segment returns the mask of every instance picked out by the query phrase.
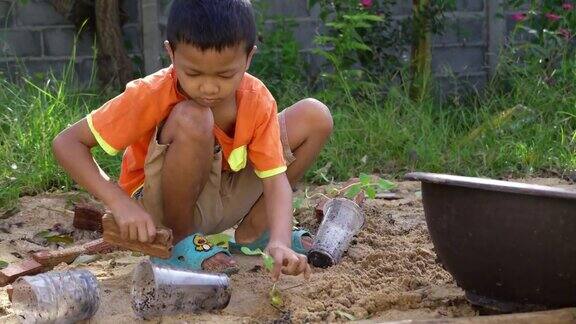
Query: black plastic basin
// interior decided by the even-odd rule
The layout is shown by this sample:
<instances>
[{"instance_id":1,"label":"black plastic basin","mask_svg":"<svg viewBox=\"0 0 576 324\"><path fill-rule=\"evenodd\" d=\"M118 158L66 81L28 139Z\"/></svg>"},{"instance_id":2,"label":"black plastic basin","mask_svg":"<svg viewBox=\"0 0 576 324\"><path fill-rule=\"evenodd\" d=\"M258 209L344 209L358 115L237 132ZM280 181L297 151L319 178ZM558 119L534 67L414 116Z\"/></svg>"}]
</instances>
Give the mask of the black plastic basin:
<instances>
[{"instance_id":1,"label":"black plastic basin","mask_svg":"<svg viewBox=\"0 0 576 324\"><path fill-rule=\"evenodd\" d=\"M576 191L543 186L476 178L426 173L409 173L405 179L421 181L423 202L427 225L440 262L454 277L458 285L466 291L466 296L471 303L505 312L531 309L576 306Z\"/></svg>"}]
</instances>

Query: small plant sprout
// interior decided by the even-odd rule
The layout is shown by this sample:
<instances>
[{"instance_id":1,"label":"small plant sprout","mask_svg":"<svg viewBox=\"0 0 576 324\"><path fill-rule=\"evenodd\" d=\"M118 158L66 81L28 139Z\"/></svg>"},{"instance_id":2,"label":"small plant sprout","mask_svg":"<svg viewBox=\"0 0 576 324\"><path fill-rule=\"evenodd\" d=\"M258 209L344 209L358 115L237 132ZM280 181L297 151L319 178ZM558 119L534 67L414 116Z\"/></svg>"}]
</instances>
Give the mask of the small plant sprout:
<instances>
[{"instance_id":1,"label":"small plant sprout","mask_svg":"<svg viewBox=\"0 0 576 324\"><path fill-rule=\"evenodd\" d=\"M320 193L316 193L312 195L308 195L307 189L305 193L307 199L311 199L317 196L321 196L328 199L340 196L343 192L348 199L352 199L361 192L364 192L367 197L371 199L375 198L377 193L392 190L397 186L393 182L374 176L362 173L358 176L358 181L349 184L342 188L337 188L333 187L329 188L326 195Z\"/></svg>"},{"instance_id":2,"label":"small plant sprout","mask_svg":"<svg viewBox=\"0 0 576 324\"><path fill-rule=\"evenodd\" d=\"M359 177L359 182L354 183L340 190L342 191L346 190L345 196L350 199L354 198L358 194L363 191L369 199L374 199L379 191L388 191L394 188L395 184L387 180L375 177L362 173Z\"/></svg>"},{"instance_id":3,"label":"small plant sprout","mask_svg":"<svg viewBox=\"0 0 576 324\"><path fill-rule=\"evenodd\" d=\"M242 254L254 256L259 255L262 257L264 268L270 272L271 272L274 266L274 262L273 258L269 255L263 252L259 248L253 250L247 247L242 247L241 250ZM278 309L282 308L284 303L280 291L276 286L276 283L274 283L269 293L270 303L272 306Z\"/></svg>"}]
</instances>

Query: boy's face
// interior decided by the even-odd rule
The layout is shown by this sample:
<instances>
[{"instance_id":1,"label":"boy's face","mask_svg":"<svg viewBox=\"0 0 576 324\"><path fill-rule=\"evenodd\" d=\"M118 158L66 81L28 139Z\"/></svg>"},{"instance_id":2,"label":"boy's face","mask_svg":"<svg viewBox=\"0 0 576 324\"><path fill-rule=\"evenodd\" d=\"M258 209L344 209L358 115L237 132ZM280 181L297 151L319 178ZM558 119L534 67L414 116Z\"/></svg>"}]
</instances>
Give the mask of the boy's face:
<instances>
[{"instance_id":1,"label":"boy's face","mask_svg":"<svg viewBox=\"0 0 576 324\"><path fill-rule=\"evenodd\" d=\"M220 51L213 49L209 49L204 51L190 44L182 43L178 44L175 51L172 51L170 44L166 42L164 43L173 64L181 90L191 99L202 106L215 108L235 97L235 93L245 73L249 66L256 47L248 55L243 44L233 47L226 48Z\"/></svg>"}]
</instances>

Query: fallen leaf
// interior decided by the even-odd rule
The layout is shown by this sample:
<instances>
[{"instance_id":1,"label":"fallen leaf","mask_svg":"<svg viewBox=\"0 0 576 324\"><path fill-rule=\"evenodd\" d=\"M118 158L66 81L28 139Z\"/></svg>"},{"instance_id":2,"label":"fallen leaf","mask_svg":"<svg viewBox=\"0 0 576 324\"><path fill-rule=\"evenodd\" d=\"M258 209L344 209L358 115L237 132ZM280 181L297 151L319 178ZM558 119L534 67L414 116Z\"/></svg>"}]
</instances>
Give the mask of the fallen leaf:
<instances>
[{"instance_id":1,"label":"fallen leaf","mask_svg":"<svg viewBox=\"0 0 576 324\"><path fill-rule=\"evenodd\" d=\"M348 313L338 310L334 312L342 317L343 317L351 321L356 321L356 318L352 315Z\"/></svg>"},{"instance_id":2,"label":"fallen leaf","mask_svg":"<svg viewBox=\"0 0 576 324\"><path fill-rule=\"evenodd\" d=\"M70 244L74 242L74 239L71 237L67 235L55 235L51 236L45 237L46 240L51 243L57 243Z\"/></svg>"},{"instance_id":3,"label":"fallen leaf","mask_svg":"<svg viewBox=\"0 0 576 324\"><path fill-rule=\"evenodd\" d=\"M101 255L95 254L97 255L87 255L83 254L79 256L71 263L74 264L86 264L91 263L101 258Z\"/></svg>"}]
</instances>

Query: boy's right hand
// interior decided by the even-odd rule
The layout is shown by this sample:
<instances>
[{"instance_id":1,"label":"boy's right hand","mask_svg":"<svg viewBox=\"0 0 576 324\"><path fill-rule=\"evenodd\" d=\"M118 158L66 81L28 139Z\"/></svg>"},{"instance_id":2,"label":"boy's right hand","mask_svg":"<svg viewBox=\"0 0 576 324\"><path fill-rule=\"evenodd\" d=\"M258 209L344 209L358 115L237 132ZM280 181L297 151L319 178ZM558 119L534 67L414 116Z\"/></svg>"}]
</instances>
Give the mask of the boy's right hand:
<instances>
[{"instance_id":1,"label":"boy's right hand","mask_svg":"<svg viewBox=\"0 0 576 324\"><path fill-rule=\"evenodd\" d=\"M153 243L156 233L156 227L150 215L138 203L131 199L126 199L115 205L110 207L114 216L115 222L117 223L122 239L135 241L137 240L144 243Z\"/></svg>"}]
</instances>

